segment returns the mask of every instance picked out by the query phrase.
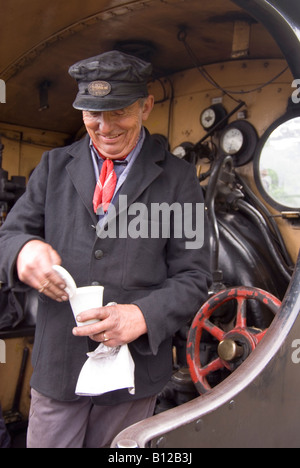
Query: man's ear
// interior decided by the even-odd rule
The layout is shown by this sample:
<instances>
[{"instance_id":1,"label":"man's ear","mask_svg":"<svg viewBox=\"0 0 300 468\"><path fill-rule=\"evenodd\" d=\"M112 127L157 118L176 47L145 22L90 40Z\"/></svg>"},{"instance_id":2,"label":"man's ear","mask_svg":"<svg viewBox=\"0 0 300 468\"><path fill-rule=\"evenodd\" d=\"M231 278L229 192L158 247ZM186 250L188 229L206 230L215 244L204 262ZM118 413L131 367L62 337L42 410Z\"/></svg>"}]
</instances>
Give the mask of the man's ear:
<instances>
[{"instance_id":1,"label":"man's ear","mask_svg":"<svg viewBox=\"0 0 300 468\"><path fill-rule=\"evenodd\" d=\"M142 118L145 122L147 120L154 106L154 97L153 95L149 95L145 100L143 106Z\"/></svg>"}]
</instances>

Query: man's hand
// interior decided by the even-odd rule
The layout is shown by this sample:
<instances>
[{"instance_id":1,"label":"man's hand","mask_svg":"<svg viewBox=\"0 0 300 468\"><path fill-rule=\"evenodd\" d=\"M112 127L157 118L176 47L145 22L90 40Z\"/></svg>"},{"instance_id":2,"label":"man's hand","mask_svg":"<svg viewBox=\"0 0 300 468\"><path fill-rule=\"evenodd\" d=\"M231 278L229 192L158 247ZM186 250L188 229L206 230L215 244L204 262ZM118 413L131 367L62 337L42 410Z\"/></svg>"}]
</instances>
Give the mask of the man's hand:
<instances>
[{"instance_id":1,"label":"man's hand","mask_svg":"<svg viewBox=\"0 0 300 468\"><path fill-rule=\"evenodd\" d=\"M20 280L38 291L59 302L68 300L68 296L64 290L66 286L65 282L62 279L52 268L54 264L61 265L61 259L58 253L47 243L38 240L34 240L29 242L20 250L16 263L17 273Z\"/></svg>"},{"instance_id":2,"label":"man's hand","mask_svg":"<svg viewBox=\"0 0 300 468\"><path fill-rule=\"evenodd\" d=\"M104 342L107 347L114 347L132 342L140 336L147 333L147 326L143 315L140 309L136 305L130 304L118 304L89 310L81 313L77 317L77 321L81 322L83 325L73 329L73 334L76 336L88 336L93 340L99 342ZM84 326L84 322L93 319L98 319L100 322L90 325Z\"/></svg>"}]
</instances>

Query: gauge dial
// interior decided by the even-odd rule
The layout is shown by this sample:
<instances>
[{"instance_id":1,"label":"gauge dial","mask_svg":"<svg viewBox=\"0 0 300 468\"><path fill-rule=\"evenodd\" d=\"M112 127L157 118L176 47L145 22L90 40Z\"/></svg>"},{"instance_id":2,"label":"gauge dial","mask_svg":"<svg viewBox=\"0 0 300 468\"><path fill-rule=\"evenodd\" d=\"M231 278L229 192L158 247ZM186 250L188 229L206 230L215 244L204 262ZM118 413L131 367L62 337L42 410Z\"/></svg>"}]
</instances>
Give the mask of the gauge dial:
<instances>
[{"instance_id":1,"label":"gauge dial","mask_svg":"<svg viewBox=\"0 0 300 468\"><path fill-rule=\"evenodd\" d=\"M224 130L220 138L220 146L222 151L227 155L231 155L235 166L241 166L248 163L253 158L258 141L258 136L256 130L251 123L245 120L238 120L228 125Z\"/></svg>"},{"instance_id":2,"label":"gauge dial","mask_svg":"<svg viewBox=\"0 0 300 468\"><path fill-rule=\"evenodd\" d=\"M223 136L221 145L223 150L226 154L233 155L237 154L242 148L244 143L244 136L242 132L242 131L237 128L233 128L225 132Z\"/></svg>"},{"instance_id":3,"label":"gauge dial","mask_svg":"<svg viewBox=\"0 0 300 468\"><path fill-rule=\"evenodd\" d=\"M186 152L185 148L183 146L179 146L177 147L172 151L173 155L174 155L180 159L181 159L185 156Z\"/></svg>"},{"instance_id":4,"label":"gauge dial","mask_svg":"<svg viewBox=\"0 0 300 468\"><path fill-rule=\"evenodd\" d=\"M192 143L188 142L183 142L182 144L173 149L172 154L176 156L180 159L184 158L189 150L194 146Z\"/></svg>"},{"instance_id":5,"label":"gauge dial","mask_svg":"<svg viewBox=\"0 0 300 468\"><path fill-rule=\"evenodd\" d=\"M220 104L215 104L208 108L203 111L200 117L200 122L203 128L208 131L218 124L220 122L226 117L227 113L224 107Z\"/></svg>"},{"instance_id":6,"label":"gauge dial","mask_svg":"<svg viewBox=\"0 0 300 468\"><path fill-rule=\"evenodd\" d=\"M201 118L201 123L204 128L207 129L212 128L216 121L216 114L214 110L215 109L209 108L202 113Z\"/></svg>"}]
</instances>

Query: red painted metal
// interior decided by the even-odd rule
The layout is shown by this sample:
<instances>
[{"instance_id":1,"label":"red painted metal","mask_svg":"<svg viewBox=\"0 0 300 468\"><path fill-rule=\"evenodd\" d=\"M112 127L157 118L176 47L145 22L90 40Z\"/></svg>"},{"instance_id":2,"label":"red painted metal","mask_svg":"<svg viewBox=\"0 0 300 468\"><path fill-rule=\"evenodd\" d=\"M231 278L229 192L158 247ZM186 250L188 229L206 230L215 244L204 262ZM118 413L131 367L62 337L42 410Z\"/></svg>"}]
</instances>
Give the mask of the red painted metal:
<instances>
[{"instance_id":1,"label":"red painted metal","mask_svg":"<svg viewBox=\"0 0 300 468\"><path fill-rule=\"evenodd\" d=\"M246 300L253 299L265 304L275 315L281 305L281 301L271 294L258 288L240 287L236 287L223 290L213 296L204 304L196 315L192 323L187 340L187 361L192 379L199 393L202 394L212 389L207 380L207 376L211 373L224 368L233 370L231 363L226 362L219 357L205 365L201 365L200 346L203 330L205 330L216 339L220 342L225 339L240 340L247 344L248 352L252 352L268 330L258 330L247 326L246 305ZM235 327L228 332L224 331L213 323L210 319L212 315L219 307L232 300L236 301L237 305L236 320Z\"/></svg>"}]
</instances>

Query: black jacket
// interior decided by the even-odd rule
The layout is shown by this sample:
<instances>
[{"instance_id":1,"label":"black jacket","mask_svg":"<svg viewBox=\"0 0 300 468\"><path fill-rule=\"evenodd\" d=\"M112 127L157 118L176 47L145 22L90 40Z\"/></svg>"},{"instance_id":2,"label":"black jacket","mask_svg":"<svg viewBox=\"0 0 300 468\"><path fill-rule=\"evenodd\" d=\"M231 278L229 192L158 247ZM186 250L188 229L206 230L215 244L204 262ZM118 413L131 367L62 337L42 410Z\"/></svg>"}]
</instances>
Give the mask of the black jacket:
<instances>
[{"instance_id":1,"label":"black jacket","mask_svg":"<svg viewBox=\"0 0 300 468\"><path fill-rule=\"evenodd\" d=\"M109 404L152 395L160 391L170 377L172 370L172 335L191 319L205 300L210 279L209 268L210 262L208 233L205 231L203 248L186 248L187 240L184 235L180 238L172 235L155 238L134 238L118 234L119 220L127 213L120 213L116 203L116 215L117 236L106 236L95 228L97 221L92 205L95 179L89 146L89 137L69 146L46 152L30 179L24 196L17 202L0 230L0 281L12 287L19 287L14 267L18 253L24 244L33 239L41 239L50 244L62 256L62 264L73 276L78 286L85 286L97 282L104 286L104 305L112 301L122 304L134 303L140 307L146 319L148 333L129 345L135 364L136 395L131 397L126 389L109 393L93 399L96 404ZM72 330L75 324L69 303L58 303L40 294L33 355L33 373L31 384L40 393L58 400L73 400L77 398L74 392L80 370L87 358L86 353L98 345L87 338L73 337ZM138 201L151 210L152 203L188 204L203 203L202 191L195 175L195 167L178 159L166 151L147 134L143 147L120 191L120 195L127 196L128 206ZM135 218L127 216L128 224Z\"/></svg>"}]
</instances>

